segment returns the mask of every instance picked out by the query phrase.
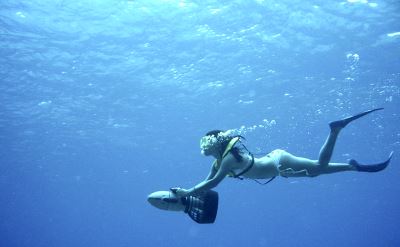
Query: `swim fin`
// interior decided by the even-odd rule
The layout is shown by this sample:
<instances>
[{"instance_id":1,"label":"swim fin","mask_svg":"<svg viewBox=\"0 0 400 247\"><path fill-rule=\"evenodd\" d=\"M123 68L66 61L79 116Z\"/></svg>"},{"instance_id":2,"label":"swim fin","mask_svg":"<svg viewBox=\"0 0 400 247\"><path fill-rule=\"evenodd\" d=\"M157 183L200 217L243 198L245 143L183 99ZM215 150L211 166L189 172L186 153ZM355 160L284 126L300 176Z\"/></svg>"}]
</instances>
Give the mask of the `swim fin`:
<instances>
[{"instance_id":1,"label":"swim fin","mask_svg":"<svg viewBox=\"0 0 400 247\"><path fill-rule=\"evenodd\" d=\"M375 111L381 110L385 108L377 108L368 111L362 112L353 116L345 118L341 120L330 122L329 125L331 129L339 128L343 128L349 124L351 122L366 115Z\"/></svg>"},{"instance_id":2,"label":"swim fin","mask_svg":"<svg viewBox=\"0 0 400 247\"><path fill-rule=\"evenodd\" d=\"M389 164L391 160L393 153L393 151L392 151L389 156L389 158L385 161L381 163L368 165L364 165L357 162L356 160L352 159L349 162L349 164L355 167L356 171L365 172L378 172L385 169Z\"/></svg>"}]
</instances>

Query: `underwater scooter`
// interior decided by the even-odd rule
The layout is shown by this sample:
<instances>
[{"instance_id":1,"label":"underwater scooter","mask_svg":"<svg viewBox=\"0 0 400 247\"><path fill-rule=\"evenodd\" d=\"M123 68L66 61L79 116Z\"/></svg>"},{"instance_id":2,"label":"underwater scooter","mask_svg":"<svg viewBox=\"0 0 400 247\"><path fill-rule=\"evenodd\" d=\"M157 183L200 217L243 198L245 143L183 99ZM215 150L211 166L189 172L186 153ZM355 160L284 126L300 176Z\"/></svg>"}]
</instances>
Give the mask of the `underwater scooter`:
<instances>
[{"instance_id":1,"label":"underwater scooter","mask_svg":"<svg viewBox=\"0 0 400 247\"><path fill-rule=\"evenodd\" d=\"M173 191L159 191L151 193L148 197L148 202L155 207L163 210L172 211L182 211L190 216L190 218L200 224L207 224L214 223L217 214L218 206L218 193L212 190L208 190L199 194L187 196L187 197L178 198Z\"/></svg>"}]
</instances>

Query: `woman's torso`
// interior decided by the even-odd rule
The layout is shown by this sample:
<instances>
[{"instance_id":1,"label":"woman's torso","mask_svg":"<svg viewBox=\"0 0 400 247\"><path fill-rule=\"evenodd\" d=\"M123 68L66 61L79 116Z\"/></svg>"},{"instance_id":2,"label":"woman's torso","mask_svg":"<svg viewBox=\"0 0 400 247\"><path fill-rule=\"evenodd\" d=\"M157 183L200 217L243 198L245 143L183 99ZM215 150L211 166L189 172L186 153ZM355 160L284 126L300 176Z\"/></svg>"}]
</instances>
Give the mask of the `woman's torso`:
<instances>
[{"instance_id":1,"label":"woman's torso","mask_svg":"<svg viewBox=\"0 0 400 247\"><path fill-rule=\"evenodd\" d=\"M243 177L257 179L262 179L271 178L279 175L279 157L281 150L275 150L270 153L260 158L254 158L254 163L250 169L246 173L242 174ZM239 162L236 158L232 157L229 164L231 172L235 174L239 174L251 165L252 157L250 153L246 150L240 150L240 155L243 159Z\"/></svg>"}]
</instances>

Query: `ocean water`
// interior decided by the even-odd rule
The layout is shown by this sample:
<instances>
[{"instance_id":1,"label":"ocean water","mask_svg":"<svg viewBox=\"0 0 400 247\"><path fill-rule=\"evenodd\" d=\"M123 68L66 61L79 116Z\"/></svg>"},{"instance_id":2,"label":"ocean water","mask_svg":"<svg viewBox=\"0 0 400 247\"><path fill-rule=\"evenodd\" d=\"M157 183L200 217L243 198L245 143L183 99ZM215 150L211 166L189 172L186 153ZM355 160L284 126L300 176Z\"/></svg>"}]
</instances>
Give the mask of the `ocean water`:
<instances>
[{"instance_id":1,"label":"ocean water","mask_svg":"<svg viewBox=\"0 0 400 247\"><path fill-rule=\"evenodd\" d=\"M400 3L396 0L299 1L295 0L131 0L84 0L76 1L54 0L0 0L0 247L135 246L217 246L400 246L400 158ZM385 160L391 151L395 152L391 165L384 171L373 174L346 172L310 178L278 178L264 187L248 180L225 179L217 188L220 198L217 221L210 225L198 225L183 213L162 211L147 203L147 194L177 186L189 189L207 176L212 159L200 155L199 140L205 132L214 129L237 129L247 138L246 146L259 157L279 147L297 155L315 159L329 131L328 122L376 107L386 108L350 124L340 135L332 161L345 162L352 157L366 164Z\"/></svg>"}]
</instances>

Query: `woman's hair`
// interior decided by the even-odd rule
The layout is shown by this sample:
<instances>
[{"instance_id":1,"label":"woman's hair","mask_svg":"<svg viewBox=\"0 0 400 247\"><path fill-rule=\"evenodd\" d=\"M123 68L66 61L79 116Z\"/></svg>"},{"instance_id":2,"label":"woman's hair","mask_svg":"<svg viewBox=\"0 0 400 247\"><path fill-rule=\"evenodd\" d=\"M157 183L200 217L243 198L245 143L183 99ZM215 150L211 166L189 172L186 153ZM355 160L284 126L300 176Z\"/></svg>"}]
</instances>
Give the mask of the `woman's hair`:
<instances>
[{"instance_id":1,"label":"woman's hair","mask_svg":"<svg viewBox=\"0 0 400 247\"><path fill-rule=\"evenodd\" d=\"M239 135L226 135L226 137L221 140L220 145L219 151L221 155L222 155L229 143L233 138L238 137L244 139L246 139L245 138ZM240 149L237 147L233 147L231 150L232 155L233 155L238 162L242 161L243 158L242 157L240 154ZM206 136L212 136L216 138L220 137L222 133L226 132L222 130L212 130L208 132L207 131Z\"/></svg>"}]
</instances>

